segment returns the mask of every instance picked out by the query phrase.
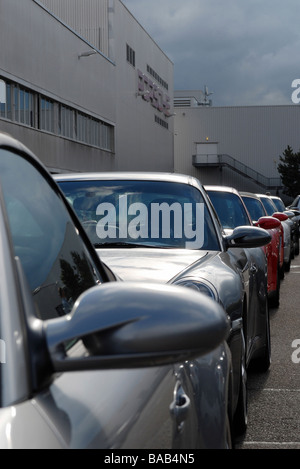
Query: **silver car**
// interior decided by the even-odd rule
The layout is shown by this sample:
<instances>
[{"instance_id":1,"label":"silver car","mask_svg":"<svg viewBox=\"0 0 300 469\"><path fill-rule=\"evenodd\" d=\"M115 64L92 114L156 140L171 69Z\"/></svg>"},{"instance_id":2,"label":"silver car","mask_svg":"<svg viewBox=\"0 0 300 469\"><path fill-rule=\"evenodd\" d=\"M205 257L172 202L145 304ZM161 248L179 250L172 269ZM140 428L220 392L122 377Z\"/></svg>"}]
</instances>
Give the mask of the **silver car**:
<instances>
[{"instance_id":1,"label":"silver car","mask_svg":"<svg viewBox=\"0 0 300 469\"><path fill-rule=\"evenodd\" d=\"M230 400L231 360L226 340L229 332L228 319L223 308L203 294L174 286L121 282L109 268L101 262L80 223L51 176L32 153L11 137L0 134L0 263L0 313L1 329L0 352L1 387L0 400L0 448L45 448L168 449L231 448L230 415L226 406Z\"/></svg>"},{"instance_id":2,"label":"silver car","mask_svg":"<svg viewBox=\"0 0 300 469\"><path fill-rule=\"evenodd\" d=\"M247 402L246 369L250 360L262 368L268 368L270 363L269 320L266 299L266 278L257 279L255 285L260 292L255 305L249 295L245 278L251 274L244 248L248 246L261 246L270 242L270 236L265 230L251 226L238 229L225 236L209 200L199 181L189 176L177 174L112 172L114 173L99 173L56 175L55 179L83 224L101 259L125 281L146 281L150 284L175 284L191 291L201 292L223 306L230 319L231 331L227 341L231 351L233 375L231 402L231 412L235 434L244 432L247 425ZM248 310L249 302L255 311ZM206 420L212 417L207 412Z\"/></svg>"},{"instance_id":3,"label":"silver car","mask_svg":"<svg viewBox=\"0 0 300 469\"><path fill-rule=\"evenodd\" d=\"M288 214L294 224L294 253L295 255L299 255L299 240L300 234L299 232L300 214L299 210L295 207L291 206L292 207L285 207L285 206L281 198L277 196L270 195L270 196L278 211L279 212ZM291 211L294 215L293 217L291 213Z\"/></svg>"}]
</instances>

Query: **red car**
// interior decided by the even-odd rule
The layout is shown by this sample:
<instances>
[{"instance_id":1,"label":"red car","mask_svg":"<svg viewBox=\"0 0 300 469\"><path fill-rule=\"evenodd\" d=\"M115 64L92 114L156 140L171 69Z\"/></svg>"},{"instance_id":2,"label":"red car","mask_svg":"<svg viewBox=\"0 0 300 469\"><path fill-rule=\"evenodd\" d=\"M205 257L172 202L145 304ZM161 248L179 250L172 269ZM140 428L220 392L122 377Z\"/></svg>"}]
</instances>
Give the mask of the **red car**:
<instances>
[{"instance_id":1,"label":"red car","mask_svg":"<svg viewBox=\"0 0 300 469\"><path fill-rule=\"evenodd\" d=\"M269 300L272 306L278 306L280 294L280 278L283 278L284 274L284 234L282 225L279 219L268 215L259 197L255 194L244 192L240 192L240 193L252 220L254 225L267 229L272 238L271 243L263 247L267 257L268 263L268 292Z\"/></svg>"}]
</instances>

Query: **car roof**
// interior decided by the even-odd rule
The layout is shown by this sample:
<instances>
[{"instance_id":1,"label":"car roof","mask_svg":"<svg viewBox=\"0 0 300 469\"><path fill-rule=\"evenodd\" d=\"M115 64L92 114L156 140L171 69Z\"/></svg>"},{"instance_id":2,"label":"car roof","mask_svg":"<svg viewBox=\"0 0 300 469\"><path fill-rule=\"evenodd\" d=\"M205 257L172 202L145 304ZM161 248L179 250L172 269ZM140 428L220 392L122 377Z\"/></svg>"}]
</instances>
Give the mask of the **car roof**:
<instances>
[{"instance_id":1,"label":"car roof","mask_svg":"<svg viewBox=\"0 0 300 469\"><path fill-rule=\"evenodd\" d=\"M256 194L250 192L246 192L242 191L241 193L240 191L240 194L243 198L244 196L247 197L251 197L255 199L260 200L259 196Z\"/></svg>"},{"instance_id":2,"label":"car roof","mask_svg":"<svg viewBox=\"0 0 300 469\"><path fill-rule=\"evenodd\" d=\"M177 173L159 172L135 172L121 171L117 172L114 171L110 172L88 172L76 173L54 174L53 176L55 180L60 181L76 180L78 181L87 180L85 181L98 179L101 180L140 180L159 181L180 182L188 184L196 185L200 185L200 182L196 179L190 176L182 174Z\"/></svg>"},{"instance_id":3,"label":"car roof","mask_svg":"<svg viewBox=\"0 0 300 469\"><path fill-rule=\"evenodd\" d=\"M239 195L239 193L235 188L227 186L215 185L204 185L205 190L208 191L214 191L227 192L234 193Z\"/></svg>"},{"instance_id":4,"label":"car roof","mask_svg":"<svg viewBox=\"0 0 300 469\"><path fill-rule=\"evenodd\" d=\"M270 198L270 195L268 194L258 193L254 194L257 195L259 197L265 197Z\"/></svg>"}]
</instances>

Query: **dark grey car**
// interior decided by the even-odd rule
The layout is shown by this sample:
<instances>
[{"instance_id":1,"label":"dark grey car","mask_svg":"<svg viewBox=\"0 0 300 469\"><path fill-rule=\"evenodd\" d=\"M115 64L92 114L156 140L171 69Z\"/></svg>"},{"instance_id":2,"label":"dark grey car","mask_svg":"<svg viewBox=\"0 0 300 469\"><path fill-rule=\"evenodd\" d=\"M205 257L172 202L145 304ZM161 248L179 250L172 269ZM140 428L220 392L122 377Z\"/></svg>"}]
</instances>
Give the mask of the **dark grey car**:
<instances>
[{"instance_id":1,"label":"dark grey car","mask_svg":"<svg viewBox=\"0 0 300 469\"><path fill-rule=\"evenodd\" d=\"M266 305L265 278L256 286L260 291L254 315L247 308L252 301L245 279L251 273L244 247L265 245L271 239L266 231L252 226L243 227L225 236L209 200L199 181L191 177L177 174L151 173L119 173L58 174L55 179L78 215L101 258L125 281L146 281L150 284L176 284L203 293L223 306L230 319L231 330L228 342L232 355L233 369L232 394L230 399L235 432L244 432L247 424L247 403L246 368L250 359L265 367L269 365L269 319ZM209 412L206 418L211 419Z\"/></svg>"},{"instance_id":2,"label":"dark grey car","mask_svg":"<svg viewBox=\"0 0 300 469\"><path fill-rule=\"evenodd\" d=\"M226 341L229 331L228 319L222 307L204 295L174 286L158 286L117 281L113 272L101 262L88 237L51 176L35 157L22 145L8 136L0 134L0 263L0 318L1 330L0 353L1 386L0 401L0 448L89 448L132 449L137 448L166 449L231 448L229 416L220 414L219 402L224 403L230 395L222 396L222 390L226 382L226 392L230 393L231 360ZM200 413L202 400L213 421ZM203 363L215 365L205 372Z\"/></svg>"},{"instance_id":3,"label":"dark grey car","mask_svg":"<svg viewBox=\"0 0 300 469\"><path fill-rule=\"evenodd\" d=\"M257 347L262 348L259 344L261 340L265 341L265 359L260 361L265 372L269 368L271 361L270 327L269 318L268 288L267 283L268 267L266 255L263 248L250 246L244 249L244 256L243 264L240 265L245 287L247 302L247 313L244 317L246 345L246 363L248 367L257 353ZM240 194L237 190L231 187L210 185L205 187L207 193L215 209L224 230L228 235L240 226L254 226ZM268 234L270 243L272 237Z\"/></svg>"}]
</instances>

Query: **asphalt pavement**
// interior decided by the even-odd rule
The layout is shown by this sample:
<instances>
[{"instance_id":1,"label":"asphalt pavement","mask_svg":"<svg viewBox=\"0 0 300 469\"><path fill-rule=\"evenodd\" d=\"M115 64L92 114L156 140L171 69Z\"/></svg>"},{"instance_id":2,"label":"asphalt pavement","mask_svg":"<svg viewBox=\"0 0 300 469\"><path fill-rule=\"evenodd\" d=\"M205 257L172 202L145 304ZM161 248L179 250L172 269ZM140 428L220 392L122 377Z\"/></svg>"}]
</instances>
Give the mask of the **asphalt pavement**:
<instances>
[{"instance_id":1,"label":"asphalt pavement","mask_svg":"<svg viewBox=\"0 0 300 469\"><path fill-rule=\"evenodd\" d=\"M265 373L248 372L248 428L246 434L236 445L236 449L300 449L300 256L296 256L292 261L290 272L286 273L281 283L280 304L278 308L270 310L272 361L269 371Z\"/></svg>"}]
</instances>

